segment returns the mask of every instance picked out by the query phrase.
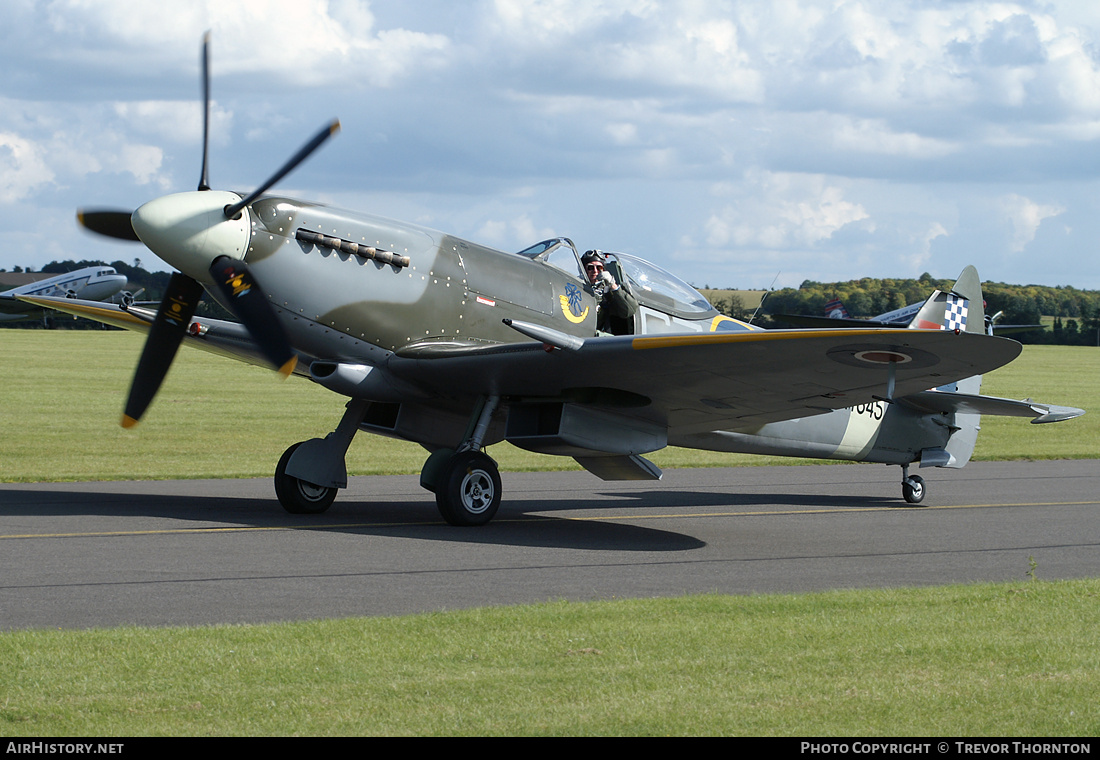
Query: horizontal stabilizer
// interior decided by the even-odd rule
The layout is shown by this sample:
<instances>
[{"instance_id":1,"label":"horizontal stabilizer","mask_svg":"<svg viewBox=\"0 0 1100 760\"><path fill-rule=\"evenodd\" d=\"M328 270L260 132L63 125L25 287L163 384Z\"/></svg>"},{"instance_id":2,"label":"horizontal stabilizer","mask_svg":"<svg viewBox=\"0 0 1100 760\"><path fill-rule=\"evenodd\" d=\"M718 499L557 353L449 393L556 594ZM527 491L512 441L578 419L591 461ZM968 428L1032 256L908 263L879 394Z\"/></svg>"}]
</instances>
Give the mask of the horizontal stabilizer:
<instances>
[{"instance_id":1,"label":"horizontal stabilizer","mask_svg":"<svg viewBox=\"0 0 1100 760\"><path fill-rule=\"evenodd\" d=\"M1040 403L1029 400L1016 400L989 396L929 390L905 396L896 400L901 404L925 413L965 413L1032 418L1033 424L1063 421L1084 415L1085 411L1077 408Z\"/></svg>"},{"instance_id":2,"label":"horizontal stabilizer","mask_svg":"<svg viewBox=\"0 0 1100 760\"><path fill-rule=\"evenodd\" d=\"M957 465L956 457L944 448L925 448L920 453L920 467L952 467Z\"/></svg>"}]
</instances>

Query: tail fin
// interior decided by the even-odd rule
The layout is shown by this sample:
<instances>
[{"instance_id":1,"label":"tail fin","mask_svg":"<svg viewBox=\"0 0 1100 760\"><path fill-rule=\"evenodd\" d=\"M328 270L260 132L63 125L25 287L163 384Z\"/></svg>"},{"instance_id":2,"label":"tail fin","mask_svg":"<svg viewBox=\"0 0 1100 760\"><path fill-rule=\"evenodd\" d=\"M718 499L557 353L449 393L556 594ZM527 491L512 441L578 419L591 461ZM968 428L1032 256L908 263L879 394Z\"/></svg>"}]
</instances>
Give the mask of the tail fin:
<instances>
[{"instance_id":1,"label":"tail fin","mask_svg":"<svg viewBox=\"0 0 1100 760\"><path fill-rule=\"evenodd\" d=\"M969 332L982 334L986 333L983 296L979 277L975 266L966 266L948 293L935 290L907 327L911 329L937 329ZM980 414L956 411L950 417L948 425L951 432L944 448L922 452L921 466L941 466L961 468L968 462L973 452L980 425ZM977 375L936 389L945 392L979 395L982 376Z\"/></svg>"},{"instance_id":2,"label":"tail fin","mask_svg":"<svg viewBox=\"0 0 1100 760\"><path fill-rule=\"evenodd\" d=\"M980 279L974 266L967 266L962 272L949 292L934 291L909 324L909 329L933 329L954 330L979 333L985 333L984 305Z\"/></svg>"}]
</instances>

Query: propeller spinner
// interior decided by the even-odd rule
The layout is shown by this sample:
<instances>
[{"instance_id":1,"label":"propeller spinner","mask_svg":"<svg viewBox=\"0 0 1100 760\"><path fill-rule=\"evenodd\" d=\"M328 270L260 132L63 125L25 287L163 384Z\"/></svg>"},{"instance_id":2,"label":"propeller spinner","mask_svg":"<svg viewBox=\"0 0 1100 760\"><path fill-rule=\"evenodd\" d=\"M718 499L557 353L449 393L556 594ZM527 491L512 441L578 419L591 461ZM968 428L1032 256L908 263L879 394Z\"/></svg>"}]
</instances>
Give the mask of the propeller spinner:
<instances>
[{"instance_id":1,"label":"propeller spinner","mask_svg":"<svg viewBox=\"0 0 1100 760\"><path fill-rule=\"evenodd\" d=\"M202 169L197 191L166 196L146 203L133 212L104 209L78 211L78 222L91 232L122 240L143 242L151 251L180 270L173 275L150 330L134 376L122 420L123 427L135 426L152 400L167 373L203 293L203 281L216 288L255 341L263 356L284 376L291 374L298 359L277 316L244 260L252 222L245 212L260 195L298 166L340 129L338 120L328 124L254 191L243 198L234 193L211 190L208 180L208 150L210 94L209 33L204 38L202 50L202 75L204 116Z\"/></svg>"}]
</instances>

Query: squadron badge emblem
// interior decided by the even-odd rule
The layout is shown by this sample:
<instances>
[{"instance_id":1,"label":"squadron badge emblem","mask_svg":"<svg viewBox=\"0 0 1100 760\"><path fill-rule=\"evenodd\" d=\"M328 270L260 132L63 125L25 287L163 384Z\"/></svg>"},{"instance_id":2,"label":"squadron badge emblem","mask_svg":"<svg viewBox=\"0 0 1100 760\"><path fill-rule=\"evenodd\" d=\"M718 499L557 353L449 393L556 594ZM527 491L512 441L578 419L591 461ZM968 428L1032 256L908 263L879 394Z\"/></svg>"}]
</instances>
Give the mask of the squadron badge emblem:
<instances>
[{"instance_id":1,"label":"squadron badge emblem","mask_svg":"<svg viewBox=\"0 0 1100 760\"><path fill-rule=\"evenodd\" d=\"M587 306L581 312L582 298L582 291L576 285L566 283L566 294L559 297L563 313L568 320L575 324L581 323L588 317L589 309Z\"/></svg>"}]
</instances>

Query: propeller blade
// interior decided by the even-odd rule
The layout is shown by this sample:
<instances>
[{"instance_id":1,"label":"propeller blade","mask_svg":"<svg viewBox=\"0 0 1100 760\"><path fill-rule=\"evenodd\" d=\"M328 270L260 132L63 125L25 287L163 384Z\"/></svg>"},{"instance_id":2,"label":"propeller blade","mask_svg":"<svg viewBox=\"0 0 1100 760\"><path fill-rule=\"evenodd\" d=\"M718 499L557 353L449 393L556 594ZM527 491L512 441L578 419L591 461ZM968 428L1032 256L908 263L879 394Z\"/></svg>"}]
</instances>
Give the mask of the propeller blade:
<instances>
[{"instance_id":1,"label":"propeller blade","mask_svg":"<svg viewBox=\"0 0 1100 760\"><path fill-rule=\"evenodd\" d=\"M133 379L121 424L125 429L135 426L156 394L173 360L203 292L201 283L179 272L172 275L155 319L151 327Z\"/></svg>"},{"instance_id":2,"label":"propeller blade","mask_svg":"<svg viewBox=\"0 0 1100 760\"><path fill-rule=\"evenodd\" d=\"M225 215L227 219L235 218L242 209L248 206L269 188L293 170L313 152L340 129L339 119L333 121L318 133L265 182L241 201L230 205L225 208Z\"/></svg>"},{"instance_id":3,"label":"propeller blade","mask_svg":"<svg viewBox=\"0 0 1100 760\"><path fill-rule=\"evenodd\" d=\"M209 57L210 33L208 30L204 36L202 50L202 79L203 101L203 129L202 164L200 180L197 189L201 191L210 190L208 174L208 147L210 112L210 88Z\"/></svg>"},{"instance_id":4,"label":"propeller blade","mask_svg":"<svg viewBox=\"0 0 1100 760\"><path fill-rule=\"evenodd\" d=\"M265 358L285 377L293 371L297 362L297 356L292 350L287 336L272 307L258 285L245 262L227 257L220 257L210 266L210 273L231 309L244 325L258 345Z\"/></svg>"},{"instance_id":5,"label":"propeller blade","mask_svg":"<svg viewBox=\"0 0 1100 760\"><path fill-rule=\"evenodd\" d=\"M79 209L77 213L77 219L79 224L92 232L109 237L126 241L141 242L131 226L131 211L120 210L100 209L93 210Z\"/></svg>"}]
</instances>

